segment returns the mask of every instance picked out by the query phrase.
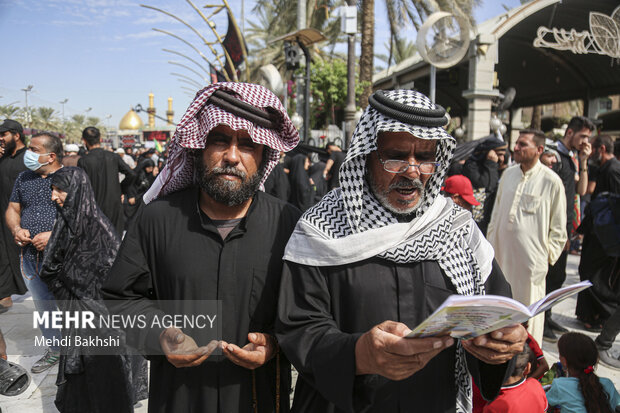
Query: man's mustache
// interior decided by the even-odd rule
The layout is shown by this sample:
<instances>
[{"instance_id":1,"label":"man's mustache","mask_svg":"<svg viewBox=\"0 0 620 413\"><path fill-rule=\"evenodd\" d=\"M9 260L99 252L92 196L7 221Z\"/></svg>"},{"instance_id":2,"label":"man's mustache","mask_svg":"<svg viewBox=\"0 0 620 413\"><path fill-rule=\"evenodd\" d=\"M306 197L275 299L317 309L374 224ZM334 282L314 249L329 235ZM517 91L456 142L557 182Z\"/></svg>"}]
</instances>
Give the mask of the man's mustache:
<instances>
[{"instance_id":1,"label":"man's mustache","mask_svg":"<svg viewBox=\"0 0 620 413\"><path fill-rule=\"evenodd\" d=\"M420 179L411 179L403 177L400 180L394 183L389 186L389 190L403 188L410 189L412 188L421 191L424 189L424 186Z\"/></svg>"},{"instance_id":2,"label":"man's mustache","mask_svg":"<svg viewBox=\"0 0 620 413\"><path fill-rule=\"evenodd\" d=\"M215 167L211 169L210 174L213 175L219 175L223 174L236 176L242 178L240 179L245 179L247 175L244 171L238 170L237 168L230 166L226 166L228 167Z\"/></svg>"}]
</instances>

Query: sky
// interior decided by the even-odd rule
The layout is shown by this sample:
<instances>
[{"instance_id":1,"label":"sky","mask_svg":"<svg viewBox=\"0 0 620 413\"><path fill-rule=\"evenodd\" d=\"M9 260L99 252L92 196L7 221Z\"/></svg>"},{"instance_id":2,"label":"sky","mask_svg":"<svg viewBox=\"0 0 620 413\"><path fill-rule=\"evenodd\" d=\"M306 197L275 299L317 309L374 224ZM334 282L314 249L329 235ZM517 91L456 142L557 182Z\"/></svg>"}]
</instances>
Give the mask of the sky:
<instances>
[{"instance_id":1,"label":"sky","mask_svg":"<svg viewBox=\"0 0 620 413\"><path fill-rule=\"evenodd\" d=\"M143 4L163 9L180 17L196 28L210 41L215 40L212 32L187 1L177 0L0 0L0 35L3 60L0 72L0 105L12 104L21 107L25 106L25 93L21 90L32 84L33 90L28 93L28 106L51 106L62 117L63 99L69 99L63 108L66 119L75 114L100 117L104 126L116 128L124 114L137 104L148 107L148 93L154 93L157 114L165 117L168 96L173 98L174 120L178 121L191 101L190 93L182 87L199 88L180 81L172 72L198 79L190 70L167 63L173 61L187 65L199 71L198 67L184 58L162 51L163 48L177 50L196 60L201 60L198 54L173 37L151 30L156 28L170 31L192 42L208 57L212 55L195 34L174 19L161 13L139 6ZM519 5L519 0L482 0L482 5L475 10L475 19L480 22L504 12L504 5L511 8ZM388 54L384 47L389 36L383 2L375 1L376 12L375 53ZM242 0L227 0L240 25ZM224 13L220 13L221 18L215 18L217 30L223 37L227 27ZM253 0L244 0L245 22L252 18ZM403 33L415 40L415 31L412 27L403 29ZM193 1L200 8L207 2ZM218 4L218 0L209 0L208 4ZM141 113L142 120L146 123L146 114ZM164 125L162 121L156 120L156 126Z\"/></svg>"}]
</instances>

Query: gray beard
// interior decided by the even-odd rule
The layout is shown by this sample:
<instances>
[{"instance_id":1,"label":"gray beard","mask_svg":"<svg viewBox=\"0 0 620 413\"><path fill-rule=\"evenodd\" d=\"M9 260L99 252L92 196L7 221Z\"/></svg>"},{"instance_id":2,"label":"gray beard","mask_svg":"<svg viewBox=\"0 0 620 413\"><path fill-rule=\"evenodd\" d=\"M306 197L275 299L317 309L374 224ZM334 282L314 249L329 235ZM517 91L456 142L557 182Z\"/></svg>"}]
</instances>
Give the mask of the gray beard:
<instances>
[{"instance_id":1,"label":"gray beard","mask_svg":"<svg viewBox=\"0 0 620 413\"><path fill-rule=\"evenodd\" d=\"M260 183L264 170L263 164L256 173L248 178L246 173L232 166L220 167L209 169L203 164L202 159L198 158L196 169L198 185L204 192L217 202L229 206L237 206L242 204L254 196L260 187ZM223 179L218 175L227 174L237 176L241 179L241 183L231 181Z\"/></svg>"},{"instance_id":2,"label":"gray beard","mask_svg":"<svg viewBox=\"0 0 620 413\"><path fill-rule=\"evenodd\" d=\"M425 193L425 189L423 184L420 179L410 179L402 177L400 180L395 183L390 185L386 191L380 191L371 177L369 176L367 180L372 193L377 199L381 205L393 214L399 219L406 218L410 216L417 211L420 206ZM388 195L390 190L402 187L410 187L412 186L419 191L419 197L418 201L414 206L404 209L397 208L392 205L391 204L388 199Z\"/></svg>"}]
</instances>

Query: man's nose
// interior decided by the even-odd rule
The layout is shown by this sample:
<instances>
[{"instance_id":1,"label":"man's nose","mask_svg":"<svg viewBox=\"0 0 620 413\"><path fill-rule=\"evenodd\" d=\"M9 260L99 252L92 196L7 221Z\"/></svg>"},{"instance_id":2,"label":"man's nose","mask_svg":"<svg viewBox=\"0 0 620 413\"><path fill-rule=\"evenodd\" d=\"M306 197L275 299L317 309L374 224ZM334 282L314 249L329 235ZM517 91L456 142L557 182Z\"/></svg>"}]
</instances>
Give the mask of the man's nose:
<instances>
[{"instance_id":1,"label":"man's nose","mask_svg":"<svg viewBox=\"0 0 620 413\"><path fill-rule=\"evenodd\" d=\"M420 176L420 172L417 166L413 166L413 164L416 164L415 160L409 160L409 165L406 171L401 174L403 176L410 178L419 178Z\"/></svg>"},{"instance_id":2,"label":"man's nose","mask_svg":"<svg viewBox=\"0 0 620 413\"><path fill-rule=\"evenodd\" d=\"M225 152L224 156L224 160L228 163L233 165L239 163L240 159L239 158L239 152L238 148L236 144L231 144Z\"/></svg>"}]
</instances>

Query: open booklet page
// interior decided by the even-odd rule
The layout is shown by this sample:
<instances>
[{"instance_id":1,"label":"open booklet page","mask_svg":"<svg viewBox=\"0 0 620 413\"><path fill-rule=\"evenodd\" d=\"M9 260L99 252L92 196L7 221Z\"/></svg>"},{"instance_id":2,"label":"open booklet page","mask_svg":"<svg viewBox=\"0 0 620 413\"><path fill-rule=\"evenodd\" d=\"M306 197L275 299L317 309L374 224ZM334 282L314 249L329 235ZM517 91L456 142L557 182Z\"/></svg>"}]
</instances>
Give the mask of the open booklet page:
<instances>
[{"instance_id":1,"label":"open booklet page","mask_svg":"<svg viewBox=\"0 0 620 413\"><path fill-rule=\"evenodd\" d=\"M506 297L490 295L482 296L468 296L452 295L428 318L413 330L408 336L409 338L448 335L457 338L472 338L514 324L521 323L538 314L550 308L564 299L592 285L589 281L583 281L551 292L541 300L533 304L529 308L517 301Z\"/></svg>"}]
</instances>

